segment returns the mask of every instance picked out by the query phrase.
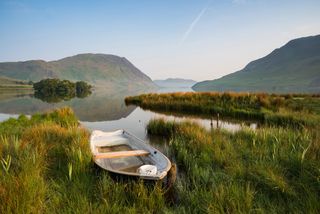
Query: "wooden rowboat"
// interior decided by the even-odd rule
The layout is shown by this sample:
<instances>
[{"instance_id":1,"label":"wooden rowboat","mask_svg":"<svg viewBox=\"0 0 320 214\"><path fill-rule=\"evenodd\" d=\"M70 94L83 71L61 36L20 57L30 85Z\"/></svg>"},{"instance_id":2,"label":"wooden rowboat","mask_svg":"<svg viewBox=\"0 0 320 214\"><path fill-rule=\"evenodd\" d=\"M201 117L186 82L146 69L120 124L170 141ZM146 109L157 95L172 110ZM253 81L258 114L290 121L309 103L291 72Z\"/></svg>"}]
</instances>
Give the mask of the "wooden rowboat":
<instances>
[{"instance_id":1,"label":"wooden rowboat","mask_svg":"<svg viewBox=\"0 0 320 214\"><path fill-rule=\"evenodd\" d=\"M143 179L154 180L161 180L166 176L171 167L171 162L166 156L159 151L148 144L147 144L133 135L123 130L119 130L112 132L105 132L97 130L92 132L90 139L90 146L93 156L94 162L100 167L108 171L119 174L139 177Z\"/></svg>"}]
</instances>

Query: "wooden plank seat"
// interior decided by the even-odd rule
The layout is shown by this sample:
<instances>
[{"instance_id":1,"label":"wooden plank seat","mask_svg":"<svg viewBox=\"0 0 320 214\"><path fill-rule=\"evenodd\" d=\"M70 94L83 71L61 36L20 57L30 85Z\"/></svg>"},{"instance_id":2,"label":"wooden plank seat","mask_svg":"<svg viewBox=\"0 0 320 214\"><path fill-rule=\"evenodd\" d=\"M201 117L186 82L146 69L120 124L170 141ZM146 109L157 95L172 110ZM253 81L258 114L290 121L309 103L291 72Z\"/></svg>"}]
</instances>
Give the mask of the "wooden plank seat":
<instances>
[{"instance_id":1,"label":"wooden plank seat","mask_svg":"<svg viewBox=\"0 0 320 214\"><path fill-rule=\"evenodd\" d=\"M99 153L95 155L94 156L95 159L112 158L130 157L131 156L142 156L149 155L150 153L150 152L143 150L133 150L131 151L119 151L115 152Z\"/></svg>"}]
</instances>

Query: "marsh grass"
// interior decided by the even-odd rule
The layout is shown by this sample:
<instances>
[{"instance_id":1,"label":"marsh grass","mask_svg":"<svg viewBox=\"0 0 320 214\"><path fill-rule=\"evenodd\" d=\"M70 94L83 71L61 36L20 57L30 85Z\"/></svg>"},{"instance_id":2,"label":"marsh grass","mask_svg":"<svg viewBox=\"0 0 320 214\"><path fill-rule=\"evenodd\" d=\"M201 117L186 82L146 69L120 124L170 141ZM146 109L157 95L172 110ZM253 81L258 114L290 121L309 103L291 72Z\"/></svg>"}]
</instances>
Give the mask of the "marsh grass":
<instances>
[{"instance_id":1,"label":"marsh grass","mask_svg":"<svg viewBox=\"0 0 320 214\"><path fill-rule=\"evenodd\" d=\"M30 118L22 116L16 119L10 119L0 124L0 213L251 213L292 213L296 212L319 213L320 170L320 134L317 127L304 127L297 129L290 127L265 127L255 131L245 128L233 133L219 129L209 131L192 122L177 123L160 119L150 121L147 129L149 134L164 136L168 139L171 153L176 161L179 173L171 190L164 188L162 183L147 183L141 180L116 179L94 165L89 148L89 132L78 126L78 121L70 108L64 108L43 114L34 115Z\"/></svg>"},{"instance_id":2,"label":"marsh grass","mask_svg":"<svg viewBox=\"0 0 320 214\"><path fill-rule=\"evenodd\" d=\"M156 94L143 94L138 96L128 97L125 100L127 105L132 104L137 105L145 109L166 111L185 112L195 114L203 114L212 117L219 114L223 117L227 117L236 119L255 120L270 125L289 126L297 128L305 126L316 126L320 121L318 112L319 113L320 100L318 96L314 95L289 95L291 94L282 95L259 93L254 94L244 93L237 93L227 92L223 93L209 92L198 93L190 92L177 92L179 93ZM310 103L305 106L304 103Z\"/></svg>"},{"instance_id":3,"label":"marsh grass","mask_svg":"<svg viewBox=\"0 0 320 214\"><path fill-rule=\"evenodd\" d=\"M0 213L107 213L127 212L132 213L154 213L164 209L165 205L164 191L161 185L146 185L141 181L118 181L111 178L107 172L97 169L93 163L88 143L89 133L85 129L78 127L78 122L71 109L65 108L42 114L38 114L28 118L22 115L17 119L10 119L0 124L0 156L1 160L0 177Z\"/></svg>"},{"instance_id":4,"label":"marsh grass","mask_svg":"<svg viewBox=\"0 0 320 214\"><path fill-rule=\"evenodd\" d=\"M160 119L151 120L147 128L149 134L155 134L165 136L170 139L170 144L175 155L179 169L184 171L185 176L178 185L178 193L184 205L183 212L187 206L192 212L235 213L264 212L281 213L301 212L308 213L317 213L320 209L318 201L320 188L319 135L318 129L299 129L272 127L264 128L253 131L249 129L243 129L237 132L233 133L217 129L210 132L201 127L197 124L189 122L177 123Z\"/></svg>"}]
</instances>

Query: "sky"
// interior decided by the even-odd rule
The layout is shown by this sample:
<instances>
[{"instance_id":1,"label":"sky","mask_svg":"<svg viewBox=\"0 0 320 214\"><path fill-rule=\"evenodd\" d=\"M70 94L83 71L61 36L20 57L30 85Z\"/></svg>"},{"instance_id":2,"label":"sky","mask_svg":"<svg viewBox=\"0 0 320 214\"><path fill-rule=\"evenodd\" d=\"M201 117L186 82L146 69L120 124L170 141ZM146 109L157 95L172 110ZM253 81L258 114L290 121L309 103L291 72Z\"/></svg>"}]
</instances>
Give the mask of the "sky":
<instances>
[{"instance_id":1,"label":"sky","mask_svg":"<svg viewBox=\"0 0 320 214\"><path fill-rule=\"evenodd\" d=\"M296 38L320 34L320 0L314 0L86 0L57 0L53 1L39 0L0 0L0 62L9 61L22 61L34 59L55 60L82 53L102 53L118 55L126 58L142 71L153 79L164 79L170 77L176 77L193 79L198 81L218 78L241 69L249 62L262 57L291 40Z\"/></svg>"}]
</instances>

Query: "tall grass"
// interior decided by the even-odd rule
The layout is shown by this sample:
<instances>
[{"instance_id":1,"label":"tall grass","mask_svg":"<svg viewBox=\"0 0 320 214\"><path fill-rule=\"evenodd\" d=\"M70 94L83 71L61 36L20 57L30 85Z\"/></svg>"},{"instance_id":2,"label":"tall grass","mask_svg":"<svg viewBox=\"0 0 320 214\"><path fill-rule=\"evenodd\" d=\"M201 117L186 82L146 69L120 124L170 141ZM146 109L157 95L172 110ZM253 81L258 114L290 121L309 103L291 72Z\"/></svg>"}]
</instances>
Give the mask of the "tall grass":
<instances>
[{"instance_id":1,"label":"tall grass","mask_svg":"<svg viewBox=\"0 0 320 214\"><path fill-rule=\"evenodd\" d=\"M224 117L228 117L241 119L256 120L271 125L292 126L296 127L307 126L316 126L320 121L320 117L317 113L318 111L314 106L320 106L320 99L311 95L300 95L300 99L292 95L271 95L260 93L261 94L238 93L218 93L210 92L202 93L184 92L186 93L178 92L179 93L157 94L146 94L125 98L126 104L132 104L141 106L142 108L161 111L171 111L204 114L210 117L215 116L219 114ZM313 105L305 105L301 99L306 101L308 103L313 103Z\"/></svg>"},{"instance_id":2,"label":"tall grass","mask_svg":"<svg viewBox=\"0 0 320 214\"><path fill-rule=\"evenodd\" d=\"M10 119L0 124L0 158L1 162L0 175L0 213L117 213L121 212L138 213L154 213L165 208L164 190L158 185L146 185L140 181L117 181L111 178L107 172L97 169L93 163L88 143L89 133L85 129L78 127L78 122L71 109L63 108L52 112L34 115L29 119L23 115L16 119Z\"/></svg>"},{"instance_id":3,"label":"tall grass","mask_svg":"<svg viewBox=\"0 0 320 214\"><path fill-rule=\"evenodd\" d=\"M147 128L149 134L164 136L169 140L170 150L178 166L178 178L170 192L159 183L146 183L141 180L127 180L119 178L115 179L109 173L96 167L91 159L88 139L89 135L88 131L78 126L78 122L71 109L64 108L43 114L34 115L30 118L21 116L17 119L10 119L0 124L0 213L243 213L256 212L287 213L299 211L310 213L319 213L320 171L320 134L317 129L311 128L294 129L290 128L263 128L256 131L245 129L232 133L222 130L208 131L196 124L190 122L176 123L163 120L151 120Z\"/></svg>"},{"instance_id":4,"label":"tall grass","mask_svg":"<svg viewBox=\"0 0 320 214\"><path fill-rule=\"evenodd\" d=\"M187 122L181 123L167 122L161 119L151 120L147 128L149 133L168 137L179 168L185 174L178 185L178 193L181 198L183 206L182 211L190 210L194 213L202 212L225 213L247 213L252 212L293 213L299 210L305 213L316 213L320 211L319 199L320 183L320 164L319 135L318 130L310 129L299 130L288 128L264 128L254 131L247 129L232 133L222 130L207 131L197 124Z\"/></svg>"}]
</instances>

